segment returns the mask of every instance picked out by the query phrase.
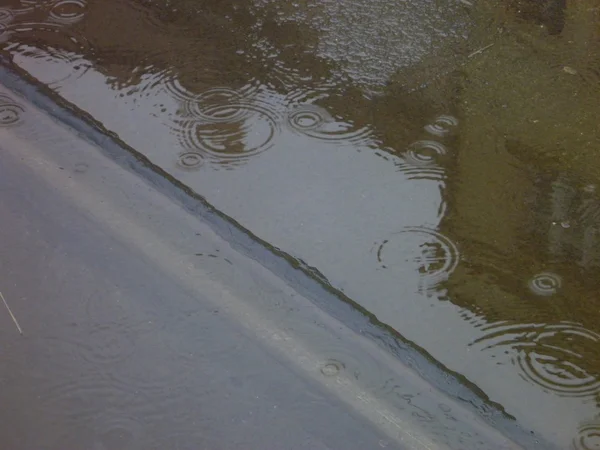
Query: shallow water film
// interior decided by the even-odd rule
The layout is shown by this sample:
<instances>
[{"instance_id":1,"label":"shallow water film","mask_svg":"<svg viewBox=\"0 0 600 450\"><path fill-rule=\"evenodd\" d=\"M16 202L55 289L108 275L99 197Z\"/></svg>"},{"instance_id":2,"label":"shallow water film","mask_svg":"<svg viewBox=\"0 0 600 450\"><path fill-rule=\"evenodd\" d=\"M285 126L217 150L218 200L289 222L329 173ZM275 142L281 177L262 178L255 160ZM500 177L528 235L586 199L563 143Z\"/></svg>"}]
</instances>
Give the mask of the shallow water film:
<instances>
[{"instance_id":1,"label":"shallow water film","mask_svg":"<svg viewBox=\"0 0 600 450\"><path fill-rule=\"evenodd\" d=\"M529 433L560 448L600 449L600 4L595 0L478 0L430 0L409 2L384 0L217 0L60 0L56 1L0 0L0 53L4 64L57 95L149 161L271 247L290 256L300 269L366 315L385 334L401 337L479 396L481 403L464 400L482 417L494 410ZM143 319L134 330L91 329L100 347L82 348L72 341L72 356L93 362L126 363L134 353L133 341L146 333ZM20 127L25 109L14 97L0 95L0 127ZM144 372L134 366L127 379L84 378L80 388L100 392L112 383L125 387ZM44 406L50 412L59 398L71 395L69 384L43 388ZM194 350L193 320L187 318L190 338L186 345L167 343L177 356L187 358ZM354 356L346 347L324 371L335 371ZM133 439L142 425L134 419L115 426ZM140 399L126 389L109 393L135 408ZM386 393L386 381L367 369L359 375ZM210 249L195 250L200 261L220 257ZM231 339L214 346L219 351L235 351L236 343ZM91 297L84 308L100 308ZM111 299L126 294L111 290Z\"/></svg>"}]
</instances>

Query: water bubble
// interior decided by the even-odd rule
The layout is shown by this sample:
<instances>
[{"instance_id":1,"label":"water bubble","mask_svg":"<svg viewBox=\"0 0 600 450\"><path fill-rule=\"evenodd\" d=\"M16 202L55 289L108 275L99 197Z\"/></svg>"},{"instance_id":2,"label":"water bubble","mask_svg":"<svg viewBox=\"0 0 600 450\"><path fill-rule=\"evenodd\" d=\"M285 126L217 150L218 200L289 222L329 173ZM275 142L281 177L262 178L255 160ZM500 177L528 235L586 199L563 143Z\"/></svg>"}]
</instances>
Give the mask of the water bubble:
<instances>
[{"instance_id":1,"label":"water bubble","mask_svg":"<svg viewBox=\"0 0 600 450\"><path fill-rule=\"evenodd\" d=\"M19 105L10 98L10 97L0 94L0 127L5 126L12 126L16 125L20 123L24 112L24 108Z\"/></svg>"},{"instance_id":2,"label":"water bubble","mask_svg":"<svg viewBox=\"0 0 600 450\"><path fill-rule=\"evenodd\" d=\"M541 296L550 296L556 294L562 285L562 279L559 275L549 272L541 272L543 273L536 274L533 278L529 280L528 285L529 289L534 293Z\"/></svg>"},{"instance_id":3,"label":"water bubble","mask_svg":"<svg viewBox=\"0 0 600 450\"><path fill-rule=\"evenodd\" d=\"M508 347L512 349L512 363L519 368L522 378L543 389L561 396L571 397L596 396L600 391L600 379L592 368L596 362L593 355L597 355L600 342L600 335L576 323L563 322L555 324L511 324L501 323L481 328L486 334L474 342L474 344L487 343L485 349Z\"/></svg>"},{"instance_id":4,"label":"water bubble","mask_svg":"<svg viewBox=\"0 0 600 450\"><path fill-rule=\"evenodd\" d=\"M83 0L59 0L58 2L54 3L49 13L50 20L63 24L73 24L79 21L84 17L87 7L87 3Z\"/></svg>"},{"instance_id":5,"label":"water bubble","mask_svg":"<svg viewBox=\"0 0 600 450\"><path fill-rule=\"evenodd\" d=\"M573 439L572 446L572 450L600 450L600 423L589 423L591 424L586 424L580 427L578 430L577 436Z\"/></svg>"},{"instance_id":6,"label":"water bubble","mask_svg":"<svg viewBox=\"0 0 600 450\"><path fill-rule=\"evenodd\" d=\"M424 227L407 227L384 240L377 248L377 259L381 268L401 270L407 269L412 270L416 269L421 276L422 281L429 289L448 279L459 263L459 251L455 244L449 239L440 233L432 229Z\"/></svg>"},{"instance_id":7,"label":"water bubble","mask_svg":"<svg viewBox=\"0 0 600 450\"><path fill-rule=\"evenodd\" d=\"M182 169L189 170L195 170L199 168L203 165L204 159L202 155L198 153L194 152L186 152L179 155L178 162L178 167Z\"/></svg>"},{"instance_id":8,"label":"water bubble","mask_svg":"<svg viewBox=\"0 0 600 450\"><path fill-rule=\"evenodd\" d=\"M452 133L454 128L459 124L458 119L453 116L449 115L439 115L432 124L429 124L424 127L425 131L436 136L440 137L444 137Z\"/></svg>"}]
</instances>

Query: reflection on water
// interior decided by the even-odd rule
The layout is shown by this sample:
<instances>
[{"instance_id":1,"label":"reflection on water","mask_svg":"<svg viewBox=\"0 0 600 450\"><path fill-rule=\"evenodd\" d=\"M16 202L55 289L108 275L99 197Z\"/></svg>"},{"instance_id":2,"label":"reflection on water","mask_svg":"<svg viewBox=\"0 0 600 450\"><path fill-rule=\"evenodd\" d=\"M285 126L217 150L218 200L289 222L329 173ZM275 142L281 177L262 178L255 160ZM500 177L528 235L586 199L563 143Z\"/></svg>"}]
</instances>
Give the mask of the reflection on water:
<instances>
[{"instance_id":1,"label":"reflection on water","mask_svg":"<svg viewBox=\"0 0 600 450\"><path fill-rule=\"evenodd\" d=\"M204 108L199 107L197 117L187 120L180 120L177 128L173 131L178 134L183 148L193 151L197 151L218 162L225 164L231 162L236 162L253 156L270 148L274 145L278 134L278 118L272 115L269 109L255 102L248 103L239 102Z\"/></svg>"},{"instance_id":2,"label":"reflection on water","mask_svg":"<svg viewBox=\"0 0 600 450\"><path fill-rule=\"evenodd\" d=\"M440 283L447 280L455 269L460 259L460 254L455 244L437 231L424 227L407 227L387 238L376 249L377 259L382 269L417 271L421 276L420 282L422 291L436 292Z\"/></svg>"},{"instance_id":3,"label":"reflection on water","mask_svg":"<svg viewBox=\"0 0 600 450\"><path fill-rule=\"evenodd\" d=\"M531 278L528 284L531 291L539 295L544 296L548 296L556 294L561 287L562 283L562 280L560 276L556 274L548 272L544 272L535 275Z\"/></svg>"},{"instance_id":4,"label":"reflection on water","mask_svg":"<svg viewBox=\"0 0 600 450\"><path fill-rule=\"evenodd\" d=\"M179 1L161 4L126 0L95 1L67 0L50 2L13 1L0 9L0 40L5 56L97 119L126 142L262 238L324 274L326 281L480 389L522 423L562 447L597 448L598 426L589 420L599 413L600 355L597 296L600 261L600 171L598 167L600 84L600 14L594 1L516 0L505 2L404 2L349 0L332 2L228 1ZM93 334L104 350L82 356L97 361L128 354L133 345L100 327ZM332 350L323 374L367 365ZM0 98L0 125L18 124L21 108L9 99ZM184 359L195 352L193 342L167 344ZM364 377L385 385L374 373ZM565 412L560 421L550 411Z\"/></svg>"},{"instance_id":5,"label":"reflection on water","mask_svg":"<svg viewBox=\"0 0 600 450\"><path fill-rule=\"evenodd\" d=\"M337 142L344 145L361 145L368 141L370 137L371 131L368 127L364 127L356 129L351 124L336 120L324 109L314 104L300 104L289 112L287 122L291 128L312 138L334 142Z\"/></svg>"},{"instance_id":6,"label":"reflection on water","mask_svg":"<svg viewBox=\"0 0 600 450\"><path fill-rule=\"evenodd\" d=\"M512 355L512 363L519 368L522 376L528 380L549 391L565 396L594 396L600 393L600 378L597 372L597 361L594 356L600 342L600 335L577 324L566 322L554 324L511 324L499 322L480 328L484 335L476 340L475 345L484 345L484 349L509 348Z\"/></svg>"},{"instance_id":7,"label":"reflection on water","mask_svg":"<svg viewBox=\"0 0 600 450\"><path fill-rule=\"evenodd\" d=\"M452 133L454 128L458 125L458 118L448 115L441 115L435 119L432 123L425 126L424 129L431 134L440 137L444 137Z\"/></svg>"},{"instance_id":8,"label":"reflection on water","mask_svg":"<svg viewBox=\"0 0 600 450\"><path fill-rule=\"evenodd\" d=\"M582 425L579 429L577 437L573 439L572 448L574 450L591 450L595 449L600 448L600 423L590 423Z\"/></svg>"},{"instance_id":9,"label":"reflection on water","mask_svg":"<svg viewBox=\"0 0 600 450\"><path fill-rule=\"evenodd\" d=\"M51 3L49 14L50 20L64 24L73 24L83 19L87 5L85 0L61 0Z\"/></svg>"},{"instance_id":10,"label":"reflection on water","mask_svg":"<svg viewBox=\"0 0 600 450\"><path fill-rule=\"evenodd\" d=\"M280 126L284 122L291 130L312 138L342 145L358 145L369 141L371 132L368 127L357 128L352 125L333 118L325 109L313 104L300 103L290 107L283 98L258 91L250 86L246 86L239 91L222 87L214 88L195 94L187 92L180 87L165 89L182 105L171 127L172 132L177 136L182 147L188 151L185 155L198 154L214 163L213 168L223 167L232 168L248 159L277 145L282 143Z\"/></svg>"},{"instance_id":11,"label":"reflection on water","mask_svg":"<svg viewBox=\"0 0 600 450\"><path fill-rule=\"evenodd\" d=\"M437 158L446 155L447 151L446 147L439 142L427 140L422 140L411 144L403 153L405 164L400 163L398 166L410 179L429 179L441 181L445 172L442 166L436 163Z\"/></svg>"}]
</instances>

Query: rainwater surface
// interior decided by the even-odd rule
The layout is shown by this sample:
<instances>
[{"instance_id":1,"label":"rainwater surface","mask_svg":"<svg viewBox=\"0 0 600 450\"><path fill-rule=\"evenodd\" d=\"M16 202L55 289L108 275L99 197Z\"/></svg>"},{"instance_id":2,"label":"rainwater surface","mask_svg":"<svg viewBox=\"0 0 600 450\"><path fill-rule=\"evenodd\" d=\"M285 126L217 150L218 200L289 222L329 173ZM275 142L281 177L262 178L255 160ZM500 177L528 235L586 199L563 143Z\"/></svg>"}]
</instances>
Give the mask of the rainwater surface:
<instances>
[{"instance_id":1,"label":"rainwater surface","mask_svg":"<svg viewBox=\"0 0 600 450\"><path fill-rule=\"evenodd\" d=\"M0 52L7 62L55 92L260 239L295 258L302 268L376 317L382 328L402 336L477 389L519 424L561 448L600 449L600 8L595 0L573 2L513 0L500 1L280 0L61 0L55 1L1 0L0 5ZM10 98L0 98L0 126L14 126L22 108ZM124 349L110 347L110 335L107 348L98 358L127 357Z\"/></svg>"}]
</instances>

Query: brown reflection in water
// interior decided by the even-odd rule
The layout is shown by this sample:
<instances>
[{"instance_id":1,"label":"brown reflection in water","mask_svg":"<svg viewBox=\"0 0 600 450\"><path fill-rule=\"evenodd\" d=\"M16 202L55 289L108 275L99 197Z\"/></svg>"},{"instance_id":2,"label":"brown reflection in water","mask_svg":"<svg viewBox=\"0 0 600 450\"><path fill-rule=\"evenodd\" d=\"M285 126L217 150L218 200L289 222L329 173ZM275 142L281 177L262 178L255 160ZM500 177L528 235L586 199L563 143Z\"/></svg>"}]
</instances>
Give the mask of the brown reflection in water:
<instances>
[{"instance_id":1,"label":"brown reflection in water","mask_svg":"<svg viewBox=\"0 0 600 450\"><path fill-rule=\"evenodd\" d=\"M348 118L357 130L374 125L385 148L399 151L421 137L422 126L441 114L455 114L455 104L460 103L464 72L461 68L467 55L474 49L473 42L449 40L440 51L398 72L383 95L375 99L367 97L347 80L333 75L335 63L318 55L319 29L308 25L323 16L323 6L316 2L302 4L302 22L296 21L299 6L274 2L240 4L235 1L178 2L176 7L147 2L120 1L88 2L82 0L45 2L38 4L15 2L7 8L4 21L9 29L8 36L13 42L8 47L12 52L29 53L38 58L64 58L73 65L72 77L81 76L88 67L84 61L77 62L83 55L120 90L150 90L162 83L175 83L189 93L198 94L215 86L227 86L233 89L262 86L281 92L297 103L311 103L316 100L335 116ZM523 17L545 24L551 32L561 32L561 36L581 42L593 31L593 22L582 28L582 20L565 22L564 4L557 0L542 2L514 0L498 9L516 11ZM596 67L576 67L572 64L568 68L587 78L598 72ZM571 7L567 16L582 15L594 5L582 2L580 6ZM487 25L484 44L497 38ZM474 14L476 19L489 22L490 12L486 11L483 19ZM579 54L580 60L594 61L590 55Z\"/></svg>"},{"instance_id":2,"label":"brown reflection in water","mask_svg":"<svg viewBox=\"0 0 600 450\"><path fill-rule=\"evenodd\" d=\"M448 213L440 229L460 246L462 261L444 286L448 289L448 299L468 312L464 314L479 330L479 336L472 342L472 348L487 352L501 364L513 364L523 379L552 395L582 399L600 406L600 310L598 306L600 255L600 197L597 192L600 173L597 158L600 136L597 119L600 115L600 12L593 1L568 3L564 17L564 26L548 26L550 34L528 23L510 22L504 9L484 11L480 21L487 25L472 34L482 50L463 65L458 117L461 123L456 158L450 163L447 187ZM597 437L596 431L586 428L573 448L587 448Z\"/></svg>"},{"instance_id":3,"label":"brown reflection in water","mask_svg":"<svg viewBox=\"0 0 600 450\"><path fill-rule=\"evenodd\" d=\"M0 9L0 42L5 50L34 58L40 61L59 61L69 67L64 73L56 74L50 85L56 84L60 85L83 75L90 68L90 62L83 57L93 51L87 38L71 26L83 19L87 5L84 1L64 0L51 2L21 2L13 1L6 3Z\"/></svg>"},{"instance_id":4,"label":"brown reflection in water","mask_svg":"<svg viewBox=\"0 0 600 450\"><path fill-rule=\"evenodd\" d=\"M309 27L300 27L292 22L282 23L275 20L275 10L232 1L177 2L177 7L155 4L113 0L108 2L91 2L85 22L81 24L81 29L93 42L95 52L89 56L108 77L118 83L133 85L144 84L141 77L155 73L184 87L186 91L198 94L215 86L226 86L233 89L240 89L256 82L287 93L291 85L314 83L327 79L329 72L328 62L318 57L314 50L316 35Z\"/></svg>"},{"instance_id":5,"label":"brown reflection in water","mask_svg":"<svg viewBox=\"0 0 600 450\"><path fill-rule=\"evenodd\" d=\"M526 379L549 391L565 396L598 396L600 392L600 333L598 304L599 280L595 274L600 266L600 237L597 232L600 228L600 199L590 185L578 186L560 174L545 174L532 183L532 173L521 170L521 179L511 163L496 163L484 172L486 165L480 163L476 169L493 181L495 173L506 174L507 183L496 186L489 181L473 187L471 180L478 178L464 176L453 194L462 196L450 199L450 215L446 221L447 233L458 240L464 260L447 284L451 301L476 313L475 324L480 327L481 335L473 344L477 348L491 351L498 356L507 349L511 355L511 360ZM514 162L506 151L507 160Z\"/></svg>"},{"instance_id":6,"label":"brown reflection in water","mask_svg":"<svg viewBox=\"0 0 600 450\"><path fill-rule=\"evenodd\" d=\"M401 152L413 142L424 137L423 128L441 114L453 113L451 106L455 101L455 59L466 51L449 44L439 52L445 54L444 63L432 57L413 68L403 69L381 97L371 98L342 75L337 63L318 54L319 30L309 24L323 15L323 6L316 2L308 2L302 9L302 21L295 21L299 8L290 4L226 1L178 2L176 7L146 2L110 0L103 2L48 2L41 6L15 2L9 10L23 12L12 15L6 47L10 52L29 56L41 60L58 60L70 65L70 70L54 79L50 86L58 88L85 74L91 65L106 76L111 84L122 96L134 93L152 95L158 88L166 89L181 105L181 110L199 109L199 96L217 86L224 86L236 92L246 104L232 106L238 109L261 109L256 104L257 94L267 89L281 93L284 97L279 107L285 109L317 105L332 118L314 133L325 138L351 141L368 133L374 125L383 147L394 153ZM276 131L272 121L277 99L261 99L269 104L247 121L215 124L214 118L220 111L209 111L208 127L194 118L184 116L174 119L177 130L186 149L227 164L232 162L228 156L242 155L242 159L261 152ZM262 131L258 142L245 142L249 128L258 124ZM452 73L451 77L439 77L440 68ZM425 89L421 89L424 80L432 83ZM227 142L227 151L222 150L222 142ZM54 20L61 13L65 20Z\"/></svg>"},{"instance_id":7,"label":"brown reflection in water","mask_svg":"<svg viewBox=\"0 0 600 450\"><path fill-rule=\"evenodd\" d=\"M549 33L555 35L561 33L565 25L565 18L566 0L531 1L523 0L512 0L508 2L509 7L517 16L529 21L533 21L543 25L547 28Z\"/></svg>"}]
</instances>

